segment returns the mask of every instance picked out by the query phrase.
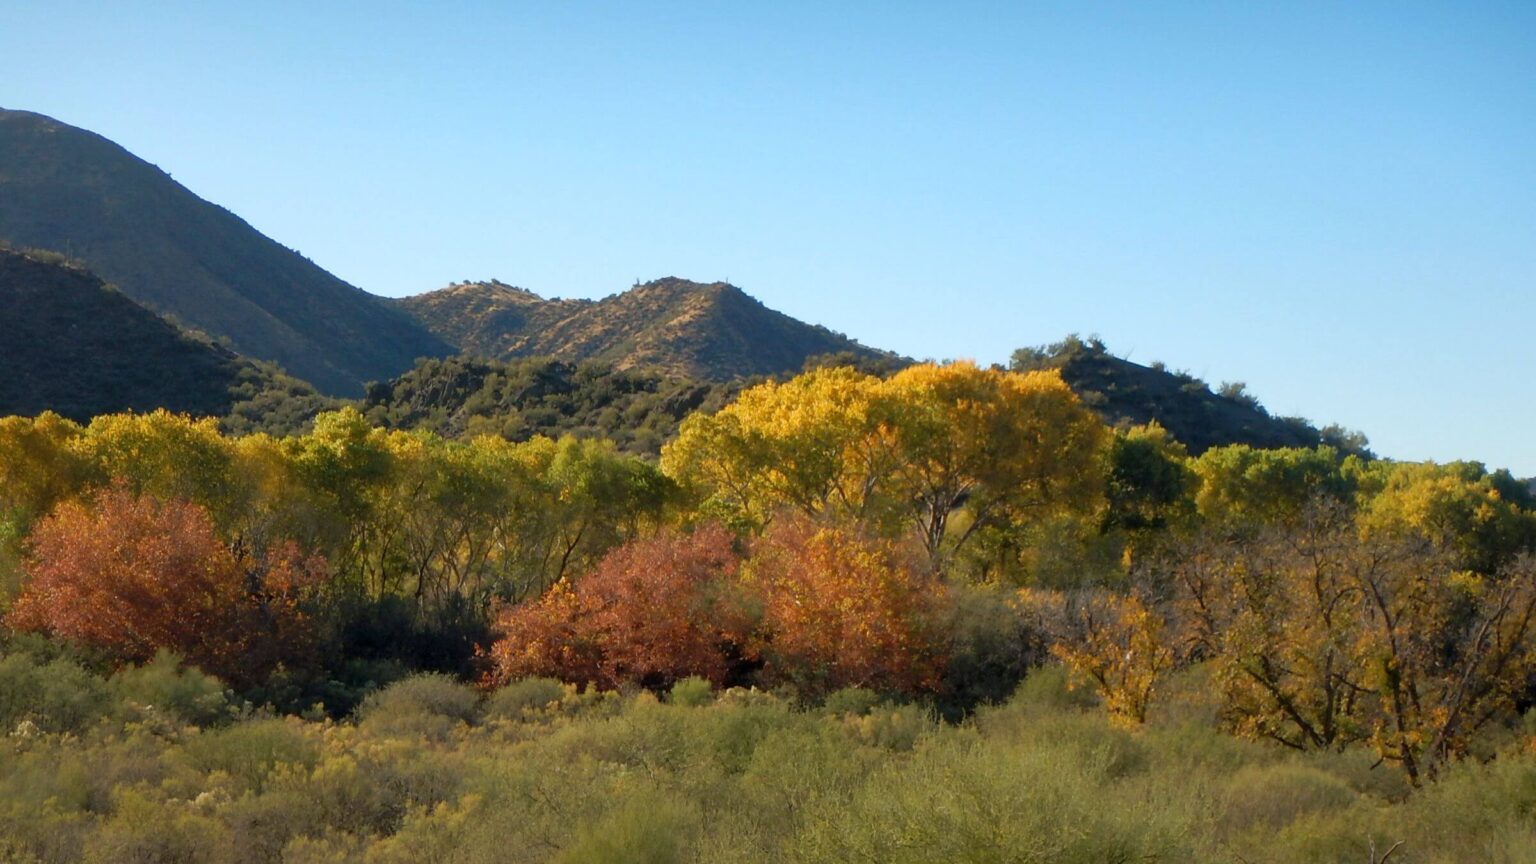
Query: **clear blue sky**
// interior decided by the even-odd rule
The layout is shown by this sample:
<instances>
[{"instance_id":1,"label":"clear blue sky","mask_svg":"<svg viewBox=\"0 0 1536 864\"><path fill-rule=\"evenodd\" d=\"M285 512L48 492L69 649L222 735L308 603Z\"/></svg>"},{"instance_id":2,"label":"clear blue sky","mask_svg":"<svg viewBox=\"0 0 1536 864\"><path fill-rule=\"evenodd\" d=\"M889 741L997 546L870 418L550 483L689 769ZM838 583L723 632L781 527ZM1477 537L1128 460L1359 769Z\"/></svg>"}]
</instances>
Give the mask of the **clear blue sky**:
<instances>
[{"instance_id":1,"label":"clear blue sky","mask_svg":"<svg viewBox=\"0 0 1536 864\"><path fill-rule=\"evenodd\" d=\"M565 3L0 3L0 106L39 111L108 136L347 280L376 293L403 296L464 279L496 278L552 296L603 296L663 274L734 282L775 308L913 356L1003 361L1014 347L1097 332L1115 352L1187 369L1212 381L1242 379L1272 410L1363 429L1384 456L1476 460L1536 473L1536 3Z\"/></svg>"}]
</instances>

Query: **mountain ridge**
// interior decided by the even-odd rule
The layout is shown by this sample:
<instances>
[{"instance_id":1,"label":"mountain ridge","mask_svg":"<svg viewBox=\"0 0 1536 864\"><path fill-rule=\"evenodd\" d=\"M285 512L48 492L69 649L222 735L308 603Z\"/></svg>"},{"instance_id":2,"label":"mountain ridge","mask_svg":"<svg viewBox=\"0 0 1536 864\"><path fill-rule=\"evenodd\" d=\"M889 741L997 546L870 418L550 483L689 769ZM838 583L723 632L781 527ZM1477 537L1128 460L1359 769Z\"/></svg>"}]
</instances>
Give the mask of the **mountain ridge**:
<instances>
[{"instance_id":1,"label":"mountain ridge","mask_svg":"<svg viewBox=\"0 0 1536 864\"><path fill-rule=\"evenodd\" d=\"M821 326L805 323L770 308L738 287L725 282L701 283L670 276L640 284L598 300L546 299L532 292L495 281L459 283L394 302L424 326L466 354L492 360L545 356L568 362L599 361L620 369L652 369L669 376L717 381L798 371L810 357L844 352L868 359L900 359L893 353L872 348Z\"/></svg>"},{"instance_id":2,"label":"mountain ridge","mask_svg":"<svg viewBox=\"0 0 1536 864\"><path fill-rule=\"evenodd\" d=\"M196 195L164 172L106 137L34 112L0 109L0 237L14 246L56 250L77 259L139 303L223 339L241 354L273 362L330 393L360 394L364 381L401 375L419 357L451 354L451 348L381 299L339 279L300 254L263 235L237 215Z\"/></svg>"}]
</instances>

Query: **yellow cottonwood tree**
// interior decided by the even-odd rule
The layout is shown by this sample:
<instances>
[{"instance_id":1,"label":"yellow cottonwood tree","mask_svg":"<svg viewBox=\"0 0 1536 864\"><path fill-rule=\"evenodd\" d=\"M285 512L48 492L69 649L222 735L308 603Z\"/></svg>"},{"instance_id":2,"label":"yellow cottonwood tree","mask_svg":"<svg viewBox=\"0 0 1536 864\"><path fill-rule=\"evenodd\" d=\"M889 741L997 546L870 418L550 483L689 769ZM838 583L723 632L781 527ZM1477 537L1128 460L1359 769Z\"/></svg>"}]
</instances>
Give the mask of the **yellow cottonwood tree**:
<instances>
[{"instance_id":1,"label":"yellow cottonwood tree","mask_svg":"<svg viewBox=\"0 0 1536 864\"><path fill-rule=\"evenodd\" d=\"M699 492L705 511L738 526L760 529L781 509L860 520L886 535L912 530L936 567L984 528L1011 520L1029 520L1058 509L1095 508L1101 499L1100 455L1108 432L1054 372L1014 373L959 363L914 365L884 381L847 368L821 368L780 384L772 383L749 389L720 413L691 417L663 454L663 470Z\"/></svg>"}]
</instances>

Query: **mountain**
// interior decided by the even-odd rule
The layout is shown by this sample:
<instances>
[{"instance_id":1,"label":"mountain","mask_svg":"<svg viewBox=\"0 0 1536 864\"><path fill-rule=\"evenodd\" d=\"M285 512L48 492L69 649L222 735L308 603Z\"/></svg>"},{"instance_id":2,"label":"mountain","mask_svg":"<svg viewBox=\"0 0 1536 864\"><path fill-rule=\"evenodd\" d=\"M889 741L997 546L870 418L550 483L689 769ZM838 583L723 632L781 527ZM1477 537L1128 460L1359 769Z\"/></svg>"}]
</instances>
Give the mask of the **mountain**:
<instances>
[{"instance_id":1,"label":"mountain","mask_svg":"<svg viewBox=\"0 0 1536 864\"><path fill-rule=\"evenodd\" d=\"M330 404L311 387L237 355L222 346L184 332L88 272L65 263L61 256L0 249L0 306L7 313L0 329L0 415L35 415L47 409L82 422L102 413L164 409L196 415L226 418L226 428L279 430L296 425Z\"/></svg>"},{"instance_id":2,"label":"mountain","mask_svg":"<svg viewBox=\"0 0 1536 864\"><path fill-rule=\"evenodd\" d=\"M1159 363L1146 366L1112 355L1098 339L1083 340L1073 336L1045 348L1027 348L1014 352L1011 366L1016 370L1057 369L1069 387L1110 425L1139 425L1155 421L1196 455L1212 447L1243 443L1257 448L1304 447L1329 444L1350 452L1367 453L1364 436L1332 425L1320 430L1301 417L1274 417L1239 383L1222 385L1219 392L1187 373L1169 371Z\"/></svg>"},{"instance_id":3,"label":"mountain","mask_svg":"<svg viewBox=\"0 0 1536 864\"><path fill-rule=\"evenodd\" d=\"M14 246L57 250L82 263L140 303L228 342L238 353L274 362L332 394L361 394L364 381L390 378L411 368L417 357L449 355L453 349L380 299L344 282L293 251L264 236L235 215L196 196L164 172L103 137L35 113L0 109L0 238Z\"/></svg>"},{"instance_id":4,"label":"mountain","mask_svg":"<svg viewBox=\"0 0 1536 864\"><path fill-rule=\"evenodd\" d=\"M460 284L396 302L402 308L437 335L470 355L499 360L543 355L570 362L595 360L620 370L645 368L672 377L718 381L799 371L810 357L838 352L873 360L896 360L895 355L867 347L823 327L810 325L768 308L733 285L664 278L597 301L548 299L498 282Z\"/></svg>"}]
</instances>

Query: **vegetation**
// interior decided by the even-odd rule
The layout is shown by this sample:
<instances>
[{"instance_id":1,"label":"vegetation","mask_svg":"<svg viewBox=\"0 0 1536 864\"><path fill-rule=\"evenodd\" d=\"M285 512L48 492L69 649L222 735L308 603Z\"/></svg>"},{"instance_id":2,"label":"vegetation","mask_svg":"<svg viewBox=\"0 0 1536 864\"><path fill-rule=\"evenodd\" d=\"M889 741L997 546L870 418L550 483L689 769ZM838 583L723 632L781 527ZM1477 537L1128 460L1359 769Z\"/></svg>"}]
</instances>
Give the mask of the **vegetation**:
<instances>
[{"instance_id":1,"label":"vegetation","mask_svg":"<svg viewBox=\"0 0 1536 864\"><path fill-rule=\"evenodd\" d=\"M712 384L635 371L619 371L591 361L574 365L543 357L497 363L466 358L424 359L414 369L394 381L370 386L360 409L374 424L400 429L425 429L453 439L491 433L517 442L538 435L557 437L565 434L611 440L626 452L657 455L663 443L674 437L681 421L692 412L718 410L738 391L740 384Z\"/></svg>"},{"instance_id":2,"label":"vegetation","mask_svg":"<svg viewBox=\"0 0 1536 864\"><path fill-rule=\"evenodd\" d=\"M527 437L387 428L434 416L420 387L379 388L368 406L323 413L302 433L229 435L214 420L159 413L0 419L0 583L5 589L0 701L0 856L19 861L1340 861L1528 861L1535 850L1536 514L1528 485L1475 463L1398 464L1327 444L1267 449L1237 444L1192 451L1161 425L1109 428L1052 368L1013 372L966 363L920 364L881 374L814 362L807 373L747 387L719 411L691 413L655 461L595 437ZM504 368L454 360L423 368L423 377L510 398L525 383L585 373L545 361Z\"/></svg>"},{"instance_id":3,"label":"vegetation","mask_svg":"<svg viewBox=\"0 0 1536 864\"><path fill-rule=\"evenodd\" d=\"M1466 763L1417 793L1358 753L1297 753L1231 738L1174 714L1134 731L1114 728L1048 669L1033 675L1012 699L958 726L936 722L919 708L863 700L855 690L834 694L821 706L796 706L768 693L738 689L709 694L680 681L661 701L649 693L583 692L542 679L521 680L487 696L437 675L407 678L379 691L344 723L278 717L239 707L190 719L162 698L176 689L224 698L197 672L131 667L103 679L70 662L15 650L0 662L0 694L28 693L29 705L0 704L10 734L0 764L0 857L17 862L497 862L686 862L1004 861L1095 864L1118 860L1184 862L1365 862L1397 848L1393 861L1524 863L1535 853L1536 759L1513 741L1492 763Z\"/></svg>"},{"instance_id":4,"label":"vegetation","mask_svg":"<svg viewBox=\"0 0 1536 864\"><path fill-rule=\"evenodd\" d=\"M17 246L59 250L78 260L138 302L222 340L239 353L276 364L331 395L356 395L365 381L390 378L407 370L417 357L449 355L451 349L412 320L263 235L228 211L202 200L161 171L100 136L31 112L0 110L0 238Z\"/></svg>"}]
</instances>

